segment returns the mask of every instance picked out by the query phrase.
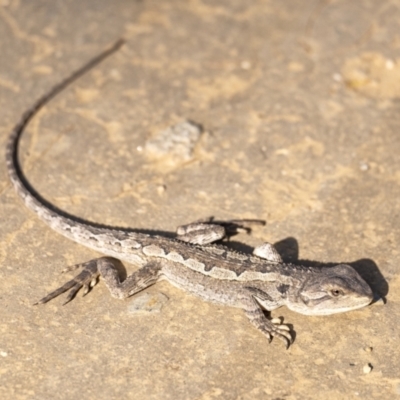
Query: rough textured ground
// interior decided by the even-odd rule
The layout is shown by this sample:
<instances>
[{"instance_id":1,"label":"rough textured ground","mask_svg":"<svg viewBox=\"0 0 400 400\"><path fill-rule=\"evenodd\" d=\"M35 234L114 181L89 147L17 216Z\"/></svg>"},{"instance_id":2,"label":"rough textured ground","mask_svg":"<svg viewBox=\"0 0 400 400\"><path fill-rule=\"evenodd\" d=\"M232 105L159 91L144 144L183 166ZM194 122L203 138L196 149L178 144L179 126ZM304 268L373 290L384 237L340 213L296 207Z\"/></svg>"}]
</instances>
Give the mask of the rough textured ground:
<instances>
[{"instance_id":1,"label":"rough textured ground","mask_svg":"<svg viewBox=\"0 0 400 400\"><path fill-rule=\"evenodd\" d=\"M26 173L36 189L57 206L87 219L114 225L174 230L177 225L210 215L225 218L255 217L268 219L267 226L237 239L247 251L264 240L274 241L286 260L309 260L328 264L342 261L352 263L378 293L387 298L387 305L377 304L355 312L327 317L305 317L281 308L272 314L294 325L297 340L287 352L278 340L269 345L240 311L207 304L163 283L149 289L150 299L163 299L163 305L136 313L137 303L112 299L102 283L87 296L62 307L62 297L40 307L31 304L69 278L58 274L64 267L98 255L55 234L24 207L9 185L3 162L0 168L0 397L4 399L305 399L379 399L400 397L399 340L400 294L400 171L400 3L396 1L265 1L225 0L159 1L97 0L37 1L2 0L0 7L0 144L4 147L7 135L23 110L60 79L121 36L127 39L125 47L52 102L31 124L23 142L22 157ZM173 149L165 154L148 154L145 144L157 142L159 133L186 119L202 125L205 130L182 159ZM374 369L367 375L362 370L369 362Z\"/></svg>"}]
</instances>

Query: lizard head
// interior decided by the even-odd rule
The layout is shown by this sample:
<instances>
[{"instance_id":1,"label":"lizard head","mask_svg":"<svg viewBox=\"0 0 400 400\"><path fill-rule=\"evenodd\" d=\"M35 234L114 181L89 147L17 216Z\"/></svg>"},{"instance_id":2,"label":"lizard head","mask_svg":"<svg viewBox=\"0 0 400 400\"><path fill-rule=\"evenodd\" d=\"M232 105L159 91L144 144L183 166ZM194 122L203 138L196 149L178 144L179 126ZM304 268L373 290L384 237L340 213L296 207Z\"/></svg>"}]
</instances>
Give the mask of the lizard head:
<instances>
[{"instance_id":1,"label":"lizard head","mask_svg":"<svg viewBox=\"0 0 400 400\"><path fill-rule=\"evenodd\" d=\"M355 270L350 266L345 264L341 264L331 268L323 268L317 273L311 273L309 277L297 291L288 296L287 307L299 313L309 315L329 315L331 314L345 312L363 307L371 303L373 299L373 294L371 288Z\"/></svg>"}]
</instances>

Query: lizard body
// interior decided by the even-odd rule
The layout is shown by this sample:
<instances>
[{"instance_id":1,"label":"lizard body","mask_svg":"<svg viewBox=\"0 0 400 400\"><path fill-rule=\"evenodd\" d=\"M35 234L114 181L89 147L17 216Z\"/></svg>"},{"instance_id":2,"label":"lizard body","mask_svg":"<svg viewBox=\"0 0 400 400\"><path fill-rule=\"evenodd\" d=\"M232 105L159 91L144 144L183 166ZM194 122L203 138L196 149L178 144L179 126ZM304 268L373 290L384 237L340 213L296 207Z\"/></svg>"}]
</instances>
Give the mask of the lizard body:
<instances>
[{"instance_id":1,"label":"lizard body","mask_svg":"<svg viewBox=\"0 0 400 400\"><path fill-rule=\"evenodd\" d=\"M9 137L6 153L7 170L11 181L18 194L29 208L52 229L72 240L107 255L70 268L83 267L82 272L73 279L38 302L43 304L69 289L67 303L82 287L87 293L101 275L114 298L126 298L163 279L180 288L209 301L243 309L251 322L271 340L274 336L280 338L289 346L293 340L288 326L268 320L262 310L270 311L284 305L297 312L308 315L326 315L353 310L368 305L373 297L370 287L351 266L343 264L330 268L314 268L285 264L271 244L265 243L254 250L253 255L241 253L213 243L261 221L251 220L213 221L212 218L180 227L177 231L177 239L145 233L131 229L116 229L86 222L57 209L40 196L29 184L20 167L18 159L19 140L28 123L42 107L67 86L120 47L123 42L119 40L115 45L101 54L53 88L25 112ZM113 258L126 261L141 267L121 283Z\"/></svg>"}]
</instances>

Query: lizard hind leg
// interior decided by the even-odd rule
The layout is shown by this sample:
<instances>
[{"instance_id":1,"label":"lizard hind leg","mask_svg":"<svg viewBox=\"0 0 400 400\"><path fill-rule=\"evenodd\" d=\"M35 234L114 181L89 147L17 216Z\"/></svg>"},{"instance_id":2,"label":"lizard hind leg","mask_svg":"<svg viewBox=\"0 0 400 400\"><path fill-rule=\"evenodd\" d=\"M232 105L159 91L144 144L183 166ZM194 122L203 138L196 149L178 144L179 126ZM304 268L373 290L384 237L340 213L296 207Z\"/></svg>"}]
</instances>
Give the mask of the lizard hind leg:
<instances>
[{"instance_id":1,"label":"lizard hind leg","mask_svg":"<svg viewBox=\"0 0 400 400\"><path fill-rule=\"evenodd\" d=\"M198 222L178 227L177 232L177 238L182 241L193 244L205 245L221 240L226 237L225 227L215 224Z\"/></svg>"},{"instance_id":2,"label":"lizard hind leg","mask_svg":"<svg viewBox=\"0 0 400 400\"><path fill-rule=\"evenodd\" d=\"M117 266L118 260L110 257L103 257L83 263L75 265L71 267L67 267L63 272L82 267L83 269L78 275L34 304L43 304L53 299L63 293L69 291L67 298L64 304L66 304L72 300L80 289L84 288L84 295L88 293L91 287L95 285L99 276L103 278L112 296L116 298L121 299L128 297L156 283L159 278L161 270L161 265L157 263L150 263L145 265L135 272L122 282L121 282Z\"/></svg>"},{"instance_id":3,"label":"lizard hind leg","mask_svg":"<svg viewBox=\"0 0 400 400\"><path fill-rule=\"evenodd\" d=\"M230 237L242 232L249 233L251 232L251 226L258 225L265 225L265 221L261 220L248 219L236 220L229 220L225 221L215 220L214 217L209 217L184 225L177 227L177 239L193 244L206 245Z\"/></svg>"}]
</instances>

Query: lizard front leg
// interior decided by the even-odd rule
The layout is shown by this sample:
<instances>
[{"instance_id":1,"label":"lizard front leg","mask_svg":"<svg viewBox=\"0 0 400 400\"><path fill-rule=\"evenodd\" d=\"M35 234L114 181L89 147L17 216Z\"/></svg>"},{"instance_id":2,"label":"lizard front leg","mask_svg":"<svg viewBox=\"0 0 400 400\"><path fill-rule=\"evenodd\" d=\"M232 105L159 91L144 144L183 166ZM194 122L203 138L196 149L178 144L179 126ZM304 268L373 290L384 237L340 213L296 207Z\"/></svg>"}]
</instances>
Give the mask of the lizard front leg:
<instances>
[{"instance_id":1,"label":"lizard front leg","mask_svg":"<svg viewBox=\"0 0 400 400\"><path fill-rule=\"evenodd\" d=\"M72 267L67 268L67 270L75 269L81 267L83 268L82 272L59 288L49 294L34 304L42 304L47 302L67 291L70 291L64 304L72 300L78 291L83 288L85 294L89 292L90 288L95 285L99 275L103 278L112 296L116 298L121 299L128 297L156 283L160 276L161 264L157 263L149 263L144 266L135 272L122 282L121 282L116 264L116 260L110 257L104 257L95 259L82 264L78 264Z\"/></svg>"},{"instance_id":2,"label":"lizard front leg","mask_svg":"<svg viewBox=\"0 0 400 400\"><path fill-rule=\"evenodd\" d=\"M212 216L186 225L179 226L177 229L177 239L193 244L207 245L242 232L249 233L251 230L250 225L264 225L266 221L260 220L241 220L215 221ZM270 262L275 263L283 263L282 259L279 253L271 243L265 242L254 249L253 254Z\"/></svg>"},{"instance_id":3,"label":"lizard front leg","mask_svg":"<svg viewBox=\"0 0 400 400\"><path fill-rule=\"evenodd\" d=\"M260 304L261 303L264 308L268 305L269 299L267 294L258 289L249 287L251 288L246 288L241 297L242 308L251 323L267 337L270 342L274 336L285 342L287 349L293 343L293 339L288 326L280 323L280 320L269 320L264 314L263 309ZM267 308L276 308L276 304Z\"/></svg>"}]
</instances>

